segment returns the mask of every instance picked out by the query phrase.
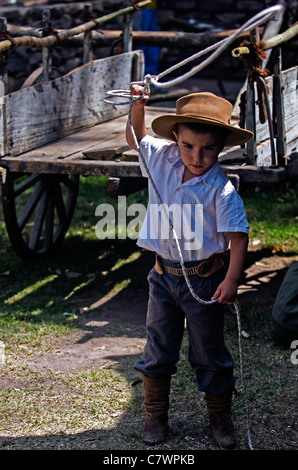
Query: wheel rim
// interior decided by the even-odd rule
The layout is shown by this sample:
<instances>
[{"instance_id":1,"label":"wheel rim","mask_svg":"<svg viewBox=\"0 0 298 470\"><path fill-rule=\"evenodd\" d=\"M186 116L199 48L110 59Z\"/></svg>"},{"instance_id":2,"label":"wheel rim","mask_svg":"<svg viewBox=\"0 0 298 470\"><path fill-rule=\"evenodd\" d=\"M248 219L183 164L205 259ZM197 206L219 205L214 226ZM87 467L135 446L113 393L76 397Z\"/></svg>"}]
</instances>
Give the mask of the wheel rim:
<instances>
[{"instance_id":1,"label":"wheel rim","mask_svg":"<svg viewBox=\"0 0 298 470\"><path fill-rule=\"evenodd\" d=\"M79 175L24 174L8 172L2 191L3 212L7 230L12 246L20 257L26 259L40 257L46 255L59 245L64 239L72 218L77 198L79 183Z\"/></svg>"}]
</instances>

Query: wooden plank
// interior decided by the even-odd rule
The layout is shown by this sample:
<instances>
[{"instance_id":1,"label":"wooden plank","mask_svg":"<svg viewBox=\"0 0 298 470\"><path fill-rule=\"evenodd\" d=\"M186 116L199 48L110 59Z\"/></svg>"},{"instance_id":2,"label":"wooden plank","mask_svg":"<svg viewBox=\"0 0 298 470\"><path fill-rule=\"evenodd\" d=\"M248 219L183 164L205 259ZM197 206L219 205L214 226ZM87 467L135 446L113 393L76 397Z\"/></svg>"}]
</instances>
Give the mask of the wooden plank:
<instances>
[{"instance_id":1,"label":"wooden plank","mask_svg":"<svg viewBox=\"0 0 298 470\"><path fill-rule=\"evenodd\" d=\"M281 83L282 57L281 52L281 48L277 47L273 53L273 68L274 72L273 79L273 122L274 130L276 134L276 144L277 162L279 166L285 166L285 155L287 154L286 147L285 119L285 115L283 103L284 103L284 89Z\"/></svg>"},{"instance_id":2,"label":"wooden plank","mask_svg":"<svg viewBox=\"0 0 298 470\"><path fill-rule=\"evenodd\" d=\"M241 166L237 165L221 165L223 169L227 174L236 175L240 177L241 182L252 183L256 184L267 183L277 183L285 181L287 176L285 168L279 168L259 167L252 165Z\"/></svg>"},{"instance_id":3,"label":"wooden plank","mask_svg":"<svg viewBox=\"0 0 298 470\"><path fill-rule=\"evenodd\" d=\"M282 75L282 82L284 97L285 121L286 145L287 155L291 155L292 153L297 152L298 146L298 129L297 125L298 119L298 92L297 94L298 86L298 67L294 67L289 69L288 73Z\"/></svg>"},{"instance_id":4,"label":"wooden plank","mask_svg":"<svg viewBox=\"0 0 298 470\"><path fill-rule=\"evenodd\" d=\"M97 146L82 152L86 159L91 160L110 160L114 158L122 156L122 153L129 149L130 147L122 142L122 138L117 142L111 142L110 146L108 141L104 146Z\"/></svg>"},{"instance_id":5,"label":"wooden plank","mask_svg":"<svg viewBox=\"0 0 298 470\"><path fill-rule=\"evenodd\" d=\"M122 155L125 161L129 161L136 162L138 161L138 152L132 149L128 149L130 150L124 151Z\"/></svg>"},{"instance_id":6,"label":"wooden plank","mask_svg":"<svg viewBox=\"0 0 298 470\"><path fill-rule=\"evenodd\" d=\"M66 165L65 160L49 160L41 158L29 159L24 157L20 158L6 157L1 161L8 165L10 171L15 172L43 173L60 174L79 174L84 176L93 175L102 175L114 177L138 177L142 176L139 163L131 162L124 162L110 161L106 162L100 161L78 160L69 160ZM285 168L280 168L258 167L251 165L242 166L236 165L221 165L226 173L232 175L239 175L241 181L258 184L263 183L272 183L281 182L286 180L286 172Z\"/></svg>"},{"instance_id":7,"label":"wooden plank","mask_svg":"<svg viewBox=\"0 0 298 470\"><path fill-rule=\"evenodd\" d=\"M92 175L104 175L116 177L138 176L142 176L140 168L138 163L130 162L105 161L75 160L46 159L44 158L30 158L22 156L23 157L5 157L1 160L1 164L8 167L11 172L63 174L77 174L85 176Z\"/></svg>"},{"instance_id":8,"label":"wooden plank","mask_svg":"<svg viewBox=\"0 0 298 470\"><path fill-rule=\"evenodd\" d=\"M1 97L0 98L0 155L4 155L6 151L6 121L5 102L5 98Z\"/></svg>"},{"instance_id":9,"label":"wooden plank","mask_svg":"<svg viewBox=\"0 0 298 470\"><path fill-rule=\"evenodd\" d=\"M287 170L289 181L296 183L298 182L298 152L295 152L297 153L292 154L291 158L288 163Z\"/></svg>"},{"instance_id":10,"label":"wooden plank","mask_svg":"<svg viewBox=\"0 0 298 470\"><path fill-rule=\"evenodd\" d=\"M141 60L141 51L135 51L94 61L82 66L66 75L57 79L20 90L5 97L7 130L6 128L7 154L18 155L64 136L71 134L85 127L89 127L127 113L128 106L115 106L108 104L103 101L107 91L111 89L129 89L135 60Z\"/></svg>"},{"instance_id":11,"label":"wooden plank","mask_svg":"<svg viewBox=\"0 0 298 470\"><path fill-rule=\"evenodd\" d=\"M219 162L223 163L227 161L245 161L246 159L246 149L239 146L234 146L232 147L226 147L221 153L219 157Z\"/></svg>"},{"instance_id":12,"label":"wooden plank","mask_svg":"<svg viewBox=\"0 0 298 470\"><path fill-rule=\"evenodd\" d=\"M258 144L257 149L257 166L260 167L267 167L271 166L271 144L269 139L267 139Z\"/></svg>"},{"instance_id":13,"label":"wooden plank","mask_svg":"<svg viewBox=\"0 0 298 470\"><path fill-rule=\"evenodd\" d=\"M246 101L245 118L246 128L252 132L256 135L256 122L254 110L254 106L256 93L256 90L253 83L252 78L249 78L247 85L246 97ZM246 143L247 154L247 158L250 164L254 165L256 161L256 143L255 139L251 139Z\"/></svg>"},{"instance_id":14,"label":"wooden plank","mask_svg":"<svg viewBox=\"0 0 298 470\"><path fill-rule=\"evenodd\" d=\"M127 116L125 115L89 128L83 129L77 132L61 138L50 143L28 151L16 157L16 158L20 158L24 155L32 158L43 157L46 159L54 158L55 159L59 158L61 159L69 157L74 154L80 152L83 156L83 151L85 151L99 145L101 143L104 145L111 135L116 138L121 131L124 139L125 137L124 132L127 120ZM118 132L115 131L115 127L118 127Z\"/></svg>"},{"instance_id":15,"label":"wooden plank","mask_svg":"<svg viewBox=\"0 0 298 470\"><path fill-rule=\"evenodd\" d=\"M121 195L126 195L132 194L137 191L139 191L148 187L148 179L144 177L124 177L118 178L110 177L107 182L106 193L111 197L116 198Z\"/></svg>"},{"instance_id":16,"label":"wooden plank","mask_svg":"<svg viewBox=\"0 0 298 470\"><path fill-rule=\"evenodd\" d=\"M14 157L17 159L29 159L44 158L45 161L51 159L67 159L78 158L83 159L89 157L88 151L95 148L97 153L100 153L100 149L103 149L103 154L107 153L111 150L110 156L113 157L114 153L113 149L116 141L118 146L127 149L125 133L127 120L127 115L123 115L112 120L98 124L90 128L83 129L73 134L64 137L55 141L23 153L23 154ZM150 128L152 120L166 111L162 108L154 107L148 107L146 115L146 124L149 133L153 134Z\"/></svg>"},{"instance_id":17,"label":"wooden plank","mask_svg":"<svg viewBox=\"0 0 298 470\"><path fill-rule=\"evenodd\" d=\"M108 160L123 155L125 160L133 161L137 161L137 158L130 159L126 159L127 153L132 151L128 145L127 146L125 132L126 128L127 116L125 116L126 121L124 125L118 120L114 120L115 131L109 134L109 135L113 134L111 138L98 143L96 146L83 151L84 156L89 159ZM151 128L152 119L169 112L174 113L175 110L171 108L170 111L168 109L148 106L146 109L146 123L147 133L154 136L154 134ZM101 129L101 131L107 134L106 129Z\"/></svg>"},{"instance_id":18,"label":"wooden plank","mask_svg":"<svg viewBox=\"0 0 298 470\"><path fill-rule=\"evenodd\" d=\"M298 123L298 96L297 92L298 84L298 67L293 67L287 70L283 71L282 70L280 79L283 92L284 122L285 134L285 144L287 155L288 155L297 150L298 134L297 121ZM257 160L256 164L259 166L271 166L271 149L270 147L268 121L261 125L257 112L256 119L256 133L257 155ZM273 107L272 103L273 89L273 78L268 76L267 83L269 97L271 102L270 107L272 112Z\"/></svg>"}]
</instances>

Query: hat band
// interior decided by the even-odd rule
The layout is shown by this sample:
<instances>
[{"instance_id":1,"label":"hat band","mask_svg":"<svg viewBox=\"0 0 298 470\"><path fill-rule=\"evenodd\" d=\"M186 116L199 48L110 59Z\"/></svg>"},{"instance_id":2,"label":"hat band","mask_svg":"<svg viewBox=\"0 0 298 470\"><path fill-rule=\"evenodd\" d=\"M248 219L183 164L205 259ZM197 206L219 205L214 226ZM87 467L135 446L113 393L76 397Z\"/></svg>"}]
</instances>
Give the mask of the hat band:
<instances>
[{"instance_id":1,"label":"hat band","mask_svg":"<svg viewBox=\"0 0 298 470\"><path fill-rule=\"evenodd\" d=\"M199 120L209 121L212 122L227 126L230 126L230 122L224 121L221 119L217 119L213 117L215 116L210 116L210 117L207 115L202 116L197 114L176 114L177 117L185 118L189 118Z\"/></svg>"}]
</instances>

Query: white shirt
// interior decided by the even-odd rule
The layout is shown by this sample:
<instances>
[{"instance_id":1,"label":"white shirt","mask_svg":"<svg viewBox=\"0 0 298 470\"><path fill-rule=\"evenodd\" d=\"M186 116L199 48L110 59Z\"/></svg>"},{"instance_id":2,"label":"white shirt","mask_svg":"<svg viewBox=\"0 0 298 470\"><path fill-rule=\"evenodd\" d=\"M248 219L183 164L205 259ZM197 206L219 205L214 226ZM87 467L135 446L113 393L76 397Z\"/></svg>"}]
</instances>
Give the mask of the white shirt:
<instances>
[{"instance_id":1,"label":"white shirt","mask_svg":"<svg viewBox=\"0 0 298 470\"><path fill-rule=\"evenodd\" d=\"M185 167L181 159L180 152L177 144L158 139L147 135L142 140L140 144L140 151L147 165L153 180L163 203L163 207L150 182L149 183L149 199L146 216L140 231L137 243L140 247L154 251L164 258L179 262L179 252L171 229L168 225L168 218L165 213L170 214L173 226L176 232L184 261L197 261L207 259L213 254L225 251L229 245L228 232L241 232L248 233L249 229L242 200L218 163L217 163L202 176L195 177L184 183L182 181ZM148 176L140 155L139 160L143 176Z\"/></svg>"}]
</instances>

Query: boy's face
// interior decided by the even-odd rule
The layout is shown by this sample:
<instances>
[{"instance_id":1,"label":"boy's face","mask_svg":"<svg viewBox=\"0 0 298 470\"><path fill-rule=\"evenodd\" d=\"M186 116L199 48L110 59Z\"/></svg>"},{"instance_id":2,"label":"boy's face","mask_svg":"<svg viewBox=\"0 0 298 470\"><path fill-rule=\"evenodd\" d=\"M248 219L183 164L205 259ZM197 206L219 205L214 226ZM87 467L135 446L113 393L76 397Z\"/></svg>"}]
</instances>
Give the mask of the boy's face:
<instances>
[{"instance_id":1,"label":"boy's face","mask_svg":"<svg viewBox=\"0 0 298 470\"><path fill-rule=\"evenodd\" d=\"M217 161L219 153L223 150L224 144L221 138L216 133L210 132L197 133L180 124L178 133L173 131L180 151L182 160L185 166L185 176L189 179L200 176L207 172Z\"/></svg>"}]
</instances>

